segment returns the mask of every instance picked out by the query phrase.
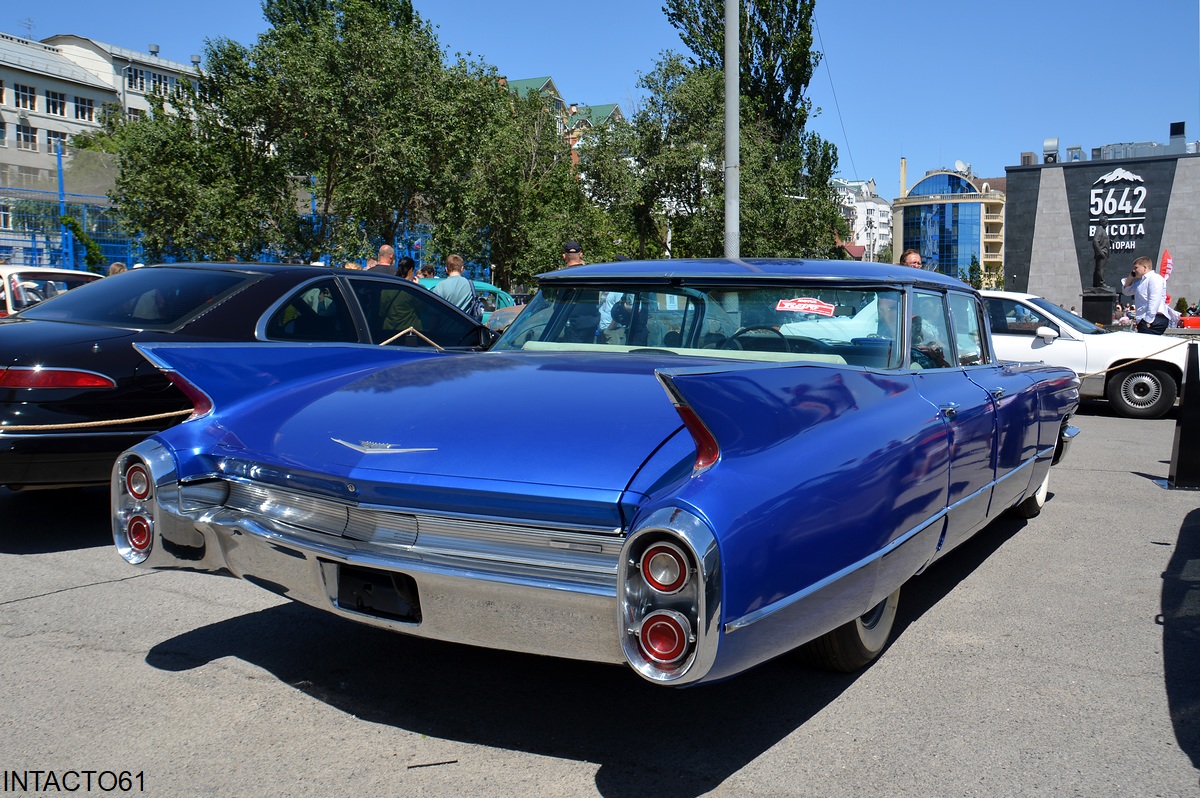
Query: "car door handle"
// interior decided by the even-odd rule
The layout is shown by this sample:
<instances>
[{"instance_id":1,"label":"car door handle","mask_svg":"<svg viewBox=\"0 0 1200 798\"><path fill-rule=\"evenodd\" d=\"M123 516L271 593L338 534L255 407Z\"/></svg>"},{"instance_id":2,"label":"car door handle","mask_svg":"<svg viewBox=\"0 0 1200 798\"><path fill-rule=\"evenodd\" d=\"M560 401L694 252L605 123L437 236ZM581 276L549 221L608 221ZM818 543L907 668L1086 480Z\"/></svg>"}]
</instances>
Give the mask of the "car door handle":
<instances>
[{"instance_id":1,"label":"car door handle","mask_svg":"<svg viewBox=\"0 0 1200 798\"><path fill-rule=\"evenodd\" d=\"M991 390L991 393L994 398L998 400L1004 397L1006 393L1004 387L996 387Z\"/></svg>"},{"instance_id":2,"label":"car door handle","mask_svg":"<svg viewBox=\"0 0 1200 798\"><path fill-rule=\"evenodd\" d=\"M942 414L950 421L954 421L957 416L959 404L955 402L950 402L939 405L939 408Z\"/></svg>"}]
</instances>

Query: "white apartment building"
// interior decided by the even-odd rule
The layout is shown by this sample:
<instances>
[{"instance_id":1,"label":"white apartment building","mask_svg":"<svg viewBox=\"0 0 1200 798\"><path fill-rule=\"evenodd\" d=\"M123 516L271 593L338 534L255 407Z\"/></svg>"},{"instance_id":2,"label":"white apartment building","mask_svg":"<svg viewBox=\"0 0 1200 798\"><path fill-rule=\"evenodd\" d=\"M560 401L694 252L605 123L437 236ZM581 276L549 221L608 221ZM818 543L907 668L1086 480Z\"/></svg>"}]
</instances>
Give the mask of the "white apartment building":
<instances>
[{"instance_id":1,"label":"white apartment building","mask_svg":"<svg viewBox=\"0 0 1200 798\"><path fill-rule=\"evenodd\" d=\"M871 179L866 181L850 181L834 177L832 184L838 195L843 215L852 230L850 243L866 248L862 259L869 261L877 260L878 252L892 243L892 211L890 203L877 194L875 181Z\"/></svg>"},{"instance_id":2,"label":"white apartment building","mask_svg":"<svg viewBox=\"0 0 1200 798\"><path fill-rule=\"evenodd\" d=\"M0 186L55 189L57 181L57 150L60 142L66 155L69 136L99 128L100 113L105 106L120 107L129 115L144 114L150 107L147 96L156 93L168 98L182 80L194 80L198 75L199 56L193 56L191 66L159 58L154 44L149 53L141 53L74 35L55 35L39 42L0 32Z\"/></svg>"}]
</instances>

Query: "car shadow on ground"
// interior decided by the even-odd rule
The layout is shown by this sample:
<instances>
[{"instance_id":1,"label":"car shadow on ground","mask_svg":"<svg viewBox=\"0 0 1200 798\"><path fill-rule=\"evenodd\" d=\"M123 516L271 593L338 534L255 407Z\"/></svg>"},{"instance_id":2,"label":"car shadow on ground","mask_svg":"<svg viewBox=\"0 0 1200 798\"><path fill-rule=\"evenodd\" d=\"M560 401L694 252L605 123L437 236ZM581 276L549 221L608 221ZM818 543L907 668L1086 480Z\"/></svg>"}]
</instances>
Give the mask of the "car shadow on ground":
<instances>
[{"instance_id":1,"label":"car shadow on ground","mask_svg":"<svg viewBox=\"0 0 1200 798\"><path fill-rule=\"evenodd\" d=\"M643 681L627 668L482 649L404 636L356 624L301 605L289 603L196 629L154 646L145 657L150 666L167 671L185 671L231 655L253 664L308 695L359 718L433 737L599 764L595 785L601 795L688 798L709 792L800 727L852 685L858 677L811 669L792 656L782 657L726 682L689 689L663 688ZM934 606L1025 524L1002 519L907 585L902 595L897 635Z\"/></svg>"},{"instance_id":2,"label":"car shadow on ground","mask_svg":"<svg viewBox=\"0 0 1200 798\"><path fill-rule=\"evenodd\" d=\"M1163 627L1163 650L1165 685L1170 713L1177 741L1182 751L1188 755L1194 767L1200 768L1200 681L1197 677L1197 665L1200 661L1200 510L1189 512L1181 526L1173 555L1163 575L1163 582L1160 623Z\"/></svg>"},{"instance_id":3,"label":"car shadow on ground","mask_svg":"<svg viewBox=\"0 0 1200 798\"><path fill-rule=\"evenodd\" d=\"M39 554L92 548L112 544L110 521L110 494L107 486L69 489L16 491L0 488L0 546L0 554Z\"/></svg>"}]
</instances>

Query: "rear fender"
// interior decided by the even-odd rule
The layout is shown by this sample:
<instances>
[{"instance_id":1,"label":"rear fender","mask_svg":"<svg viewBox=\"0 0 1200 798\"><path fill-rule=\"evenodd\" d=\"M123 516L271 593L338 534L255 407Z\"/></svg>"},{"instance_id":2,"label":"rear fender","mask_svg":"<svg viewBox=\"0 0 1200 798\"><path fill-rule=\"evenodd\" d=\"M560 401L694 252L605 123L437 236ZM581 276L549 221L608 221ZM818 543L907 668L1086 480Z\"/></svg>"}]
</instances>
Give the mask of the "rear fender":
<instances>
[{"instance_id":1,"label":"rear fender","mask_svg":"<svg viewBox=\"0 0 1200 798\"><path fill-rule=\"evenodd\" d=\"M880 588L862 593L864 601L903 582L933 556L936 539L922 537L913 544L930 549L883 561L883 555L903 545L945 511L948 491L949 440L944 418L917 391L911 376L808 365L710 373L659 372L677 400L686 403L719 445L717 463L684 481L668 496L655 496L646 511L665 501L691 508L713 528L723 563L726 624L756 610L763 596L777 597L785 605L789 597L800 596L831 575L853 568L874 572Z\"/></svg>"}]
</instances>

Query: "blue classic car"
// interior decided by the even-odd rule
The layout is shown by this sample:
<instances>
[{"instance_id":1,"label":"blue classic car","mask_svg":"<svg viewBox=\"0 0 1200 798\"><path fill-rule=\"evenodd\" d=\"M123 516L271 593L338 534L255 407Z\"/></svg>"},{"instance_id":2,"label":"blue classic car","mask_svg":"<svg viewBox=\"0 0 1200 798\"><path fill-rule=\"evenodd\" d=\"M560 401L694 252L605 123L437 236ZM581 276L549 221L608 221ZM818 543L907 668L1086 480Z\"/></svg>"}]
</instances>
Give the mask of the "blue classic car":
<instances>
[{"instance_id":1,"label":"blue classic car","mask_svg":"<svg viewBox=\"0 0 1200 798\"><path fill-rule=\"evenodd\" d=\"M321 344L138 345L146 357L193 397L195 418L135 445L118 459L112 480L114 538L120 555L137 566L231 573L269 590L344 617L408 634L529 653L628 665L652 683L684 686L726 678L799 647L828 667L852 672L873 660L887 644L903 584L1007 510L1032 518L1046 502L1050 472L1077 431L1067 421L1078 405L1078 380L1068 368L995 362L980 296L959 281L907 267L848 262L683 260L592 265L542 275L539 294L489 351L475 354ZM497 418L530 426L527 450L500 468L478 457L478 439Z\"/></svg>"}]
</instances>

